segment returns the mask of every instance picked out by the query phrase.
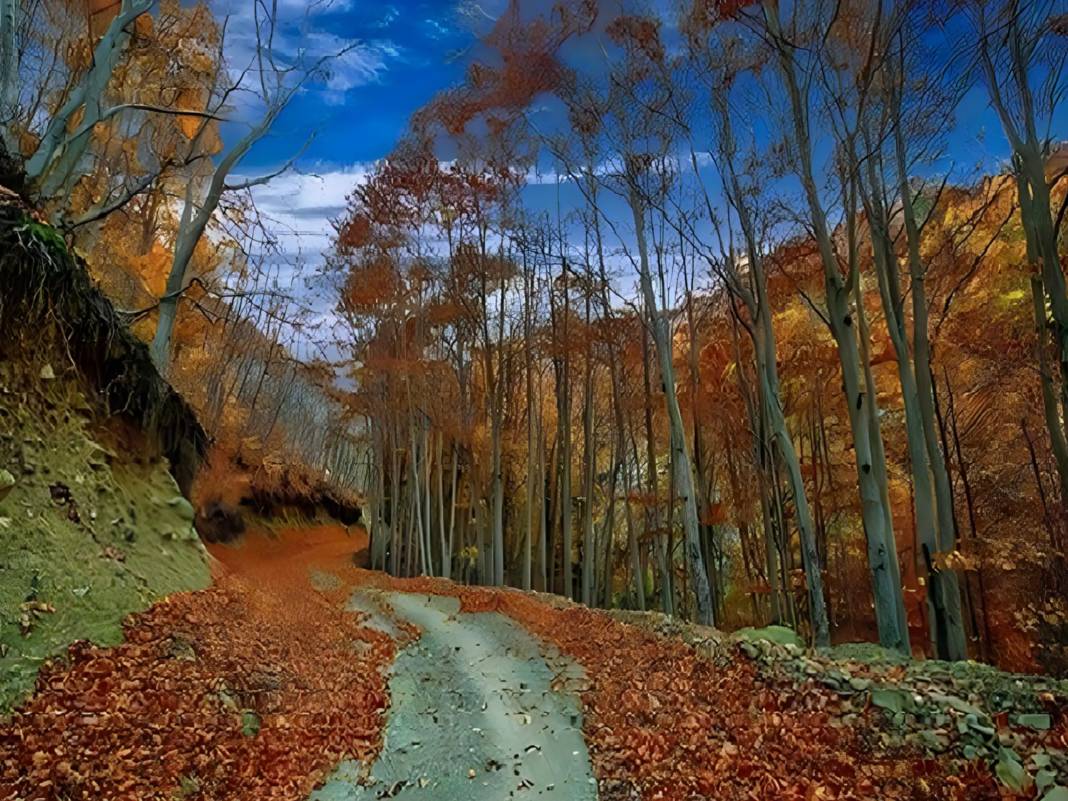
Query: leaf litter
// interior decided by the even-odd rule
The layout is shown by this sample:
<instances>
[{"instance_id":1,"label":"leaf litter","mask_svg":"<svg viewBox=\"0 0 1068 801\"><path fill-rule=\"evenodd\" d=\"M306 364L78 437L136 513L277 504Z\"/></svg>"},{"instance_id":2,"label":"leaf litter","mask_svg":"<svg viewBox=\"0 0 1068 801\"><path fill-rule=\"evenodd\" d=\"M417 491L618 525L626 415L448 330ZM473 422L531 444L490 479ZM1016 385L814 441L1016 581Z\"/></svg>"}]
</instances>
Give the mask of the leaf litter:
<instances>
[{"instance_id":1,"label":"leaf litter","mask_svg":"<svg viewBox=\"0 0 1068 801\"><path fill-rule=\"evenodd\" d=\"M108 649L75 643L67 659L44 667L34 697L0 725L0 799L303 799L343 759L371 761L378 754L388 696L383 668L392 663L398 645L387 633L366 625L365 613L344 611L346 593L354 586L458 596L463 612L500 611L581 665L588 681L575 689L582 697L584 731L603 800L678 801L764 799L815 801L862 799L976 801L1000 799L1063 799L1068 735L1064 696L1042 692L1038 706L1019 714L989 705L1000 689L971 692L944 665L875 667L858 660L819 658L782 645L739 642L716 633L688 638L674 622L670 634L539 594L460 586L434 579L398 580L352 567L352 542L336 531L312 536L311 557L293 547L257 561L245 552L214 552L230 565L207 591L175 595L127 621L125 644ZM311 565L345 580L325 581L308 582ZM398 621L401 639L418 632Z\"/></svg>"},{"instance_id":2,"label":"leaf litter","mask_svg":"<svg viewBox=\"0 0 1068 801\"><path fill-rule=\"evenodd\" d=\"M113 648L98 648L83 642L72 644L66 659L53 661L40 671L34 696L0 724L0 799L84 801L151 799L302 799L343 759L371 759L377 752L388 698L383 670L393 659L397 646L389 636L361 625L361 615L344 611L345 590L314 591L308 580L308 560L286 553L259 560L249 557L241 573L222 568L211 589L172 596L125 621L125 643Z\"/></svg>"},{"instance_id":3,"label":"leaf litter","mask_svg":"<svg viewBox=\"0 0 1068 801\"><path fill-rule=\"evenodd\" d=\"M766 642L757 647L712 631L680 637L687 625L669 622L674 636L664 636L649 627L620 622L615 616L535 593L459 586L433 579L387 580L393 589L459 595L463 611L501 611L577 662L585 669L590 684L583 690L584 730L604 801L641 798L653 801L772 799L811 801L866 799L968 801L1057 797L1062 788L1049 777L1041 788L1030 775L1052 761L1061 767L1057 780L1068 780L1068 704L1063 694L1038 693L1051 720L999 714L983 748L976 748L971 703L943 693L969 682L947 680L945 663L926 663L885 668L830 657L816 658L789 647ZM979 690L969 696L976 704L990 701L989 672L979 668ZM947 742L929 743L920 734L934 730ZM1000 778L1007 772L1020 781L1015 785Z\"/></svg>"}]
</instances>

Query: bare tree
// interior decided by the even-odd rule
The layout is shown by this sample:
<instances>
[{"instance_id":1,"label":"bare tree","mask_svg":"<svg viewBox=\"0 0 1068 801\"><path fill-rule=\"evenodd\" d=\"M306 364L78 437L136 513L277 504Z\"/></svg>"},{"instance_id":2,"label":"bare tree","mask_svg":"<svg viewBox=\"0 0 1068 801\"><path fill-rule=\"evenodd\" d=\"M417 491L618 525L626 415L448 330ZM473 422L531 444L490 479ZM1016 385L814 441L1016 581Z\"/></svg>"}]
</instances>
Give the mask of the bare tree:
<instances>
[{"instance_id":1,"label":"bare tree","mask_svg":"<svg viewBox=\"0 0 1068 801\"><path fill-rule=\"evenodd\" d=\"M14 117L18 99L17 30L19 0L0 0L0 141L9 155L17 152L16 143L10 128L10 122Z\"/></svg>"},{"instance_id":2,"label":"bare tree","mask_svg":"<svg viewBox=\"0 0 1068 801\"><path fill-rule=\"evenodd\" d=\"M190 152L195 152L201 147L213 120L219 117L239 92L253 92L262 108L259 119L249 124L247 132L225 150L214 165L204 189L201 181L191 175L187 184L172 261L164 295L160 298L157 328L151 346L152 357L159 369L165 373L169 365L171 337L181 297L188 287L187 273L196 248L208 227L225 193L242 191L266 184L292 167L299 153L273 172L252 178L231 181L231 175L249 152L270 130L281 113L308 82L321 76L329 63L358 45L354 42L336 53L325 54L306 64L303 55L292 63L279 54L276 33L279 22L278 1L274 0L269 9L261 2L254 2L255 51L235 80L228 80L229 73L221 67L219 72L220 84L204 108L199 128L190 145Z\"/></svg>"},{"instance_id":3,"label":"bare tree","mask_svg":"<svg viewBox=\"0 0 1068 801\"><path fill-rule=\"evenodd\" d=\"M135 107L131 104L106 105L106 91L112 75L126 53L131 38L130 27L137 18L151 9L155 0L122 0L117 12L94 48L90 66L73 87L63 104L52 114L36 148L25 164L27 179L39 194L47 198L68 193L77 177L76 169L89 146L95 125ZM17 80L16 75L4 80Z\"/></svg>"},{"instance_id":4,"label":"bare tree","mask_svg":"<svg viewBox=\"0 0 1068 801\"><path fill-rule=\"evenodd\" d=\"M882 452L881 435L872 423L877 399L866 384L867 369L858 346L852 298L860 278L856 249L852 240L848 244L843 275L825 202L817 182L814 160L812 84L822 65L809 50L800 51L795 40L812 10L795 8L789 31L783 26L778 3L769 0L761 4L761 11L748 18L759 36L769 44L789 107L783 132L792 146L791 153L807 206L807 221L816 243L824 277L825 319L837 346L855 450L858 484L881 642L888 647L903 648L907 640L902 617L901 587L896 566L896 552L884 472L879 463ZM856 201L844 196L842 205L846 210L855 209ZM807 32L819 40L825 31ZM811 59L802 65L800 57ZM815 19L823 23L818 12Z\"/></svg>"},{"instance_id":5,"label":"bare tree","mask_svg":"<svg viewBox=\"0 0 1068 801\"><path fill-rule=\"evenodd\" d=\"M966 3L965 9L975 34L975 45L971 55L977 65L1010 146L1028 258L1033 270L1031 285L1036 327L1039 333L1039 356L1044 412L1061 487L1062 502L1068 503L1068 438L1063 410L1068 409L1068 291L1058 251L1059 234L1065 220L1068 199L1055 209L1051 198L1054 187L1068 176L1068 168L1046 169L1054 144L1051 129L1066 92L1065 73L1068 56L1068 13L1060 0L1019 1ZM1054 375L1046 352L1051 349L1057 361L1060 375Z\"/></svg>"}]
</instances>

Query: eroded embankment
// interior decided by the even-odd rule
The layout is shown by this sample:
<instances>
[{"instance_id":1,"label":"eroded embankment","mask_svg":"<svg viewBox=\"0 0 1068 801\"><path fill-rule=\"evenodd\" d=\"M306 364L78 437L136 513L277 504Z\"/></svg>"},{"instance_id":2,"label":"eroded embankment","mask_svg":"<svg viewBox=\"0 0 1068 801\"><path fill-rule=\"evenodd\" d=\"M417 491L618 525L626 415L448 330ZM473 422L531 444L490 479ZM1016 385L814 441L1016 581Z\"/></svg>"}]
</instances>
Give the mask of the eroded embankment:
<instances>
[{"instance_id":1,"label":"eroded embankment","mask_svg":"<svg viewBox=\"0 0 1068 801\"><path fill-rule=\"evenodd\" d=\"M0 360L0 468L6 476L7 490L0 499L0 713L26 697L44 660L62 653L69 643L83 639L107 646L121 641L123 618L172 592L204 588L209 582L207 555L192 526L192 509L179 490L164 459L132 454L144 444L135 430L100 426L83 382L74 371L45 352L34 359Z\"/></svg>"},{"instance_id":2,"label":"eroded embankment","mask_svg":"<svg viewBox=\"0 0 1068 801\"><path fill-rule=\"evenodd\" d=\"M207 557L192 527L192 509L178 488L187 487L205 444L205 435L190 408L159 375L144 345L129 333L121 316L90 280L85 267L56 230L45 224L14 195L0 186L0 644L0 713L26 696L43 661L79 638L110 644L121 639L121 619L169 593L208 585Z\"/></svg>"}]
</instances>

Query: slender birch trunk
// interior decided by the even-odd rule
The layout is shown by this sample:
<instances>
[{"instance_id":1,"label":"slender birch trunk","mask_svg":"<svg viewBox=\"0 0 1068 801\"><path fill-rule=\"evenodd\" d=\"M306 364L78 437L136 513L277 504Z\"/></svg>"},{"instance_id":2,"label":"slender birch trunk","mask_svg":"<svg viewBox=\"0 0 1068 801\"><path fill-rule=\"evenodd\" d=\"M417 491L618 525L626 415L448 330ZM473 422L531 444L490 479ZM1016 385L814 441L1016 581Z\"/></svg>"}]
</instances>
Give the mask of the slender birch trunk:
<instances>
[{"instance_id":1,"label":"slender birch trunk","mask_svg":"<svg viewBox=\"0 0 1068 801\"><path fill-rule=\"evenodd\" d=\"M763 6L768 29L789 100L798 163L797 171L807 202L810 222L815 235L824 274L827 321L836 344L843 375L843 383L855 453L861 504L881 642L884 646L904 651L907 647L896 610L902 589L893 582L892 550L893 534L887 527L889 516L884 506L885 496L874 463L875 454L866 406L877 402L861 385L862 368L850 302L852 286L860 280L856 265L851 263L849 275L843 280L833 248L825 210L816 184L809 127L809 114L798 75L793 45L783 37L776 0L765 0Z\"/></svg>"},{"instance_id":2,"label":"slender birch trunk","mask_svg":"<svg viewBox=\"0 0 1068 801\"><path fill-rule=\"evenodd\" d=\"M740 293L753 319L754 351L761 400L766 408L766 421L770 429L772 441L783 462L794 501L796 523L802 548L813 640L817 647L828 647L830 643L829 626L822 577L822 566L818 551L810 506L799 459L783 410L777 362L777 350L762 254L757 241L756 228L739 179L734 167L734 143L730 112L724 99L720 103L720 120L729 181L729 196L738 216L745 240L751 275L751 289L744 288L733 263L728 266L735 292Z\"/></svg>"},{"instance_id":3,"label":"slender birch trunk","mask_svg":"<svg viewBox=\"0 0 1068 801\"><path fill-rule=\"evenodd\" d=\"M668 413L675 489L682 501L686 559L690 568L697 609L697 621L702 625L715 625L710 588L700 548L699 525L691 461L686 441L684 422L678 402L670 327L667 313L658 307L653 286L645 229L644 209L635 183L639 177L632 172L628 177L630 185L628 200L633 218L637 241L639 262L639 278L655 345L658 354L664 394Z\"/></svg>"},{"instance_id":4,"label":"slender birch trunk","mask_svg":"<svg viewBox=\"0 0 1068 801\"><path fill-rule=\"evenodd\" d=\"M661 612L671 616L674 612L672 600L671 579L666 532L661 530L662 522L659 505L658 471L654 436L651 364L652 356L649 344L649 326L642 324L642 345L644 406L647 473L646 531L652 532L655 545L657 570L660 576L660 598Z\"/></svg>"},{"instance_id":5,"label":"slender birch trunk","mask_svg":"<svg viewBox=\"0 0 1068 801\"><path fill-rule=\"evenodd\" d=\"M583 402L583 447L584 451L583 482L583 542L581 596L583 604L593 605L593 592L596 558L596 549L594 541L593 512L593 502L594 474L596 467L593 437L593 377L592 350L590 340L591 312L591 302L589 288L587 287L585 302L586 343Z\"/></svg>"},{"instance_id":6,"label":"slender birch trunk","mask_svg":"<svg viewBox=\"0 0 1068 801\"><path fill-rule=\"evenodd\" d=\"M11 126L18 112L19 87L18 63L17 24L20 0L0 0L0 141L9 155L17 154L17 142Z\"/></svg>"}]
</instances>

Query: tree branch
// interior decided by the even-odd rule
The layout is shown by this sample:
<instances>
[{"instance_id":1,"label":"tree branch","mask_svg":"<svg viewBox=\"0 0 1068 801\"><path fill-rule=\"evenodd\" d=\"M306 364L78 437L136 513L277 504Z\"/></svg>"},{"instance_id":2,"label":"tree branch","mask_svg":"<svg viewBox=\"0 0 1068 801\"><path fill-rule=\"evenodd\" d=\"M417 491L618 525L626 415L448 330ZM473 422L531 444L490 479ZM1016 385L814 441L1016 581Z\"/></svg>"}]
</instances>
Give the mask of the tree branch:
<instances>
[{"instance_id":1,"label":"tree branch","mask_svg":"<svg viewBox=\"0 0 1068 801\"><path fill-rule=\"evenodd\" d=\"M299 152L295 154L288 160L276 171L254 178L247 179L236 183L228 183L223 187L227 191L240 191L267 184L272 180L287 172L294 167L295 163L306 151L315 137L314 132L308 139Z\"/></svg>"}]
</instances>

